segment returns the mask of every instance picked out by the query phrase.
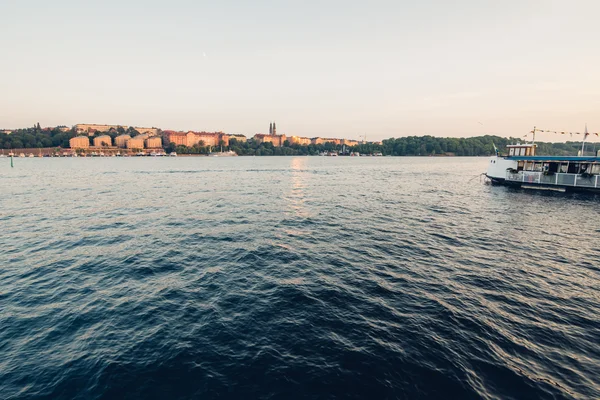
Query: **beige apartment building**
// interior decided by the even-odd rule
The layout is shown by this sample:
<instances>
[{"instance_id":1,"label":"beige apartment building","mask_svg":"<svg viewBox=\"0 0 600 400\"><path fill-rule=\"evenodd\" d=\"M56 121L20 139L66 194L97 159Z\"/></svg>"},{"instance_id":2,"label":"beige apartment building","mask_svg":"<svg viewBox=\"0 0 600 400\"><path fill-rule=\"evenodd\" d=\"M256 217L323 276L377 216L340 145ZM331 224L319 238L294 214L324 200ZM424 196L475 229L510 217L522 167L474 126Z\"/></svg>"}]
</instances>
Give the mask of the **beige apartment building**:
<instances>
[{"instance_id":1,"label":"beige apartment building","mask_svg":"<svg viewBox=\"0 0 600 400\"><path fill-rule=\"evenodd\" d=\"M273 143L274 146L278 147L282 147L286 139L286 135L281 135L273 134L269 135L265 134L255 134L253 138L256 143L265 143L269 142Z\"/></svg>"},{"instance_id":2,"label":"beige apartment building","mask_svg":"<svg viewBox=\"0 0 600 400\"><path fill-rule=\"evenodd\" d=\"M292 136L289 139L290 143L294 144L303 145L307 145L311 144L311 139L306 137Z\"/></svg>"},{"instance_id":3,"label":"beige apartment building","mask_svg":"<svg viewBox=\"0 0 600 400\"><path fill-rule=\"evenodd\" d=\"M110 136L106 135L102 135L93 139L94 145L96 147L108 147L112 146L112 139Z\"/></svg>"},{"instance_id":4,"label":"beige apartment building","mask_svg":"<svg viewBox=\"0 0 600 400\"><path fill-rule=\"evenodd\" d=\"M229 135L229 140L234 139L235 139L239 142L247 142L247 140L246 136L238 134L234 135Z\"/></svg>"},{"instance_id":5,"label":"beige apartment building","mask_svg":"<svg viewBox=\"0 0 600 400\"><path fill-rule=\"evenodd\" d=\"M197 132L191 131L187 132L163 131L165 139L168 143L173 143L176 145L181 145L191 147L203 141L204 146L218 146L222 140L225 146L229 146L229 135L222 132Z\"/></svg>"},{"instance_id":6,"label":"beige apartment building","mask_svg":"<svg viewBox=\"0 0 600 400\"><path fill-rule=\"evenodd\" d=\"M145 140L146 148L150 149L157 148L161 148L162 146L162 140L160 137L156 136L152 137L150 137L146 139Z\"/></svg>"},{"instance_id":7,"label":"beige apartment building","mask_svg":"<svg viewBox=\"0 0 600 400\"><path fill-rule=\"evenodd\" d=\"M74 137L69 140L69 144L72 149L86 149L90 147L90 141L88 137L84 136L76 136L78 137Z\"/></svg>"},{"instance_id":8,"label":"beige apartment building","mask_svg":"<svg viewBox=\"0 0 600 400\"><path fill-rule=\"evenodd\" d=\"M145 138L139 137L143 135L139 135L130 139L126 142L126 145L128 149L143 149L144 147L145 142Z\"/></svg>"},{"instance_id":9,"label":"beige apartment building","mask_svg":"<svg viewBox=\"0 0 600 400\"><path fill-rule=\"evenodd\" d=\"M127 134L123 134L118 136L115 138L115 145L120 148L126 148L127 141L131 139L131 136Z\"/></svg>"}]
</instances>

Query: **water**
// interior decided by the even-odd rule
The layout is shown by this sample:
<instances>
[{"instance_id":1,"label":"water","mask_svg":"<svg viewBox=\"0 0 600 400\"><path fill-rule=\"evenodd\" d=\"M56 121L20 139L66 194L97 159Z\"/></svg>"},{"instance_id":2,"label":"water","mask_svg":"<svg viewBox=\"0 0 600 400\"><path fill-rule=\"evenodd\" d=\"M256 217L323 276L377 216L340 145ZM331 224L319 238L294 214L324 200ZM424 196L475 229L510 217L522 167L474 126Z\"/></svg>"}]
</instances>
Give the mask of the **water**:
<instances>
[{"instance_id":1,"label":"water","mask_svg":"<svg viewBox=\"0 0 600 400\"><path fill-rule=\"evenodd\" d=\"M538 194L482 185L475 176L488 166L485 158L359 158L291 157L130 159L16 159L12 170L6 158L0 161L0 398L497 398L600 398L600 289L599 198L580 195Z\"/></svg>"}]
</instances>

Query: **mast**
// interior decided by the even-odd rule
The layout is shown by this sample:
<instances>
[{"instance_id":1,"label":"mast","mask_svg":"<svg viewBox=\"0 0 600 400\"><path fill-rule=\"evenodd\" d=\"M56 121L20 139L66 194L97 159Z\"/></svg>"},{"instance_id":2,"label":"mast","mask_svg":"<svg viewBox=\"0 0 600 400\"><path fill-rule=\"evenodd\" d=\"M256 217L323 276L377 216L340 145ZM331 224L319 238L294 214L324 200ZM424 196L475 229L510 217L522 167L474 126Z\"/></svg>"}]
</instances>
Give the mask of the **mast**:
<instances>
[{"instance_id":1,"label":"mast","mask_svg":"<svg viewBox=\"0 0 600 400\"><path fill-rule=\"evenodd\" d=\"M584 156L584 151L585 141L588 135L587 124L586 122L584 136L583 138L581 152L581 156Z\"/></svg>"}]
</instances>

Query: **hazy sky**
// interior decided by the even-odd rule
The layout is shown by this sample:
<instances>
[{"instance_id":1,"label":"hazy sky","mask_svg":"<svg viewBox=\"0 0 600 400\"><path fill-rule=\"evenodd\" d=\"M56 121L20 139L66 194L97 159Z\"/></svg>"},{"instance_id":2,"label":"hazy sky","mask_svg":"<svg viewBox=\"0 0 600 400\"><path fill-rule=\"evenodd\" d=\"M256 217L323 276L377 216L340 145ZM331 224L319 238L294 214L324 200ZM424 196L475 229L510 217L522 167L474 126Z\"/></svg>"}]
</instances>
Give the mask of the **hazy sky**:
<instances>
[{"instance_id":1,"label":"hazy sky","mask_svg":"<svg viewBox=\"0 0 600 400\"><path fill-rule=\"evenodd\" d=\"M366 134L368 140L411 135L470 136L488 133L506 136L523 136L534 124L544 129L581 130L587 121L590 131L600 131L600 1L536 1L433 0L413 1L229 1L170 0L166 1L1 0L0 5L0 129L29 126L38 121L44 126L102 123L157 127L180 130L218 130L249 135L267 131L270 120L277 120L278 132L291 135L353 137ZM540 140L561 139L549 134Z\"/></svg>"}]
</instances>

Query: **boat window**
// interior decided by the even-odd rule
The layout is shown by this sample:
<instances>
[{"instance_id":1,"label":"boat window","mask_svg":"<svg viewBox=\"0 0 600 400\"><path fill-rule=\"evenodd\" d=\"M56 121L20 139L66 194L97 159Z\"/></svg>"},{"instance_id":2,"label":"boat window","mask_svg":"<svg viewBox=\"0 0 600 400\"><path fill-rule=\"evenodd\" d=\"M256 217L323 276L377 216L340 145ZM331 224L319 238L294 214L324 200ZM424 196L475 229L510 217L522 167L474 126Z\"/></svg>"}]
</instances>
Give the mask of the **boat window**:
<instances>
[{"instance_id":1,"label":"boat window","mask_svg":"<svg viewBox=\"0 0 600 400\"><path fill-rule=\"evenodd\" d=\"M590 173L595 174L600 174L600 164L592 164Z\"/></svg>"},{"instance_id":2,"label":"boat window","mask_svg":"<svg viewBox=\"0 0 600 400\"><path fill-rule=\"evenodd\" d=\"M542 170L542 166L544 165L540 162L536 162L535 164L534 162L533 169L531 170L541 172Z\"/></svg>"},{"instance_id":3,"label":"boat window","mask_svg":"<svg viewBox=\"0 0 600 400\"><path fill-rule=\"evenodd\" d=\"M524 163L523 161L519 161L517 167L517 171L522 171L524 168Z\"/></svg>"},{"instance_id":4,"label":"boat window","mask_svg":"<svg viewBox=\"0 0 600 400\"><path fill-rule=\"evenodd\" d=\"M549 163L548 172L550 173L554 173L558 172L558 171L560 164L555 162L553 163Z\"/></svg>"},{"instance_id":5,"label":"boat window","mask_svg":"<svg viewBox=\"0 0 600 400\"><path fill-rule=\"evenodd\" d=\"M567 172L570 173L575 174L579 173L579 169L580 165L579 163L569 163Z\"/></svg>"},{"instance_id":6,"label":"boat window","mask_svg":"<svg viewBox=\"0 0 600 400\"><path fill-rule=\"evenodd\" d=\"M509 152L509 156L514 156L515 154L514 148L510 148Z\"/></svg>"},{"instance_id":7,"label":"boat window","mask_svg":"<svg viewBox=\"0 0 600 400\"><path fill-rule=\"evenodd\" d=\"M563 173L567 173L568 169L568 162L563 162L565 163L561 163L560 168L560 172Z\"/></svg>"}]
</instances>

